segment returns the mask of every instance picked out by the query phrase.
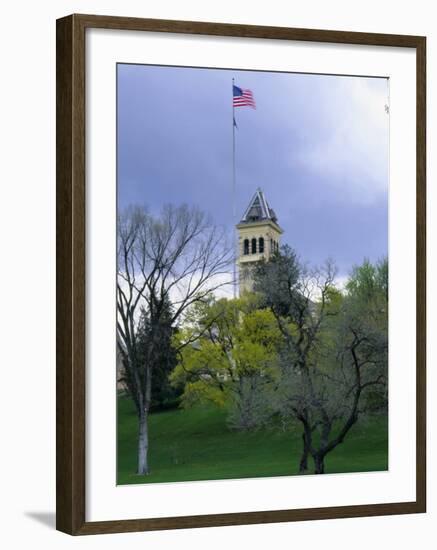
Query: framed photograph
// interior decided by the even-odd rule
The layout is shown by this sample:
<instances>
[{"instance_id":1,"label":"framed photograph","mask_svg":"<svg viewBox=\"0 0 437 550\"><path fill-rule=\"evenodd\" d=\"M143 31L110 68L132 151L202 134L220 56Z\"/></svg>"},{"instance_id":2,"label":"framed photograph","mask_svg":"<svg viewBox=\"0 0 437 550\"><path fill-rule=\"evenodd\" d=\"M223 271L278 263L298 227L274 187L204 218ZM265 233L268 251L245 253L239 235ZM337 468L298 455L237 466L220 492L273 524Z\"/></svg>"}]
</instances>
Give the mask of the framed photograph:
<instances>
[{"instance_id":1,"label":"framed photograph","mask_svg":"<svg viewBox=\"0 0 437 550\"><path fill-rule=\"evenodd\" d=\"M426 42L425 37L85 15L73 15L57 20L57 529L74 535L412 513L426 511L425 250L426 174Z\"/></svg>"}]
</instances>

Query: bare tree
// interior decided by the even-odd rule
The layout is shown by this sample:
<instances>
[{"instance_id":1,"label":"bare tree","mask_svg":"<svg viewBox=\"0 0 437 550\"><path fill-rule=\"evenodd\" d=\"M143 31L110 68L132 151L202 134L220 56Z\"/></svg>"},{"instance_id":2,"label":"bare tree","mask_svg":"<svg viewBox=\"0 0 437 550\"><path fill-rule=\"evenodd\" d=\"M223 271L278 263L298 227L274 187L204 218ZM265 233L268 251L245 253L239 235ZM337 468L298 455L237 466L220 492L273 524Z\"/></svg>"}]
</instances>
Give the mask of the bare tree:
<instances>
[{"instance_id":1,"label":"bare tree","mask_svg":"<svg viewBox=\"0 0 437 550\"><path fill-rule=\"evenodd\" d=\"M138 474L149 474L148 451L149 446L148 419L151 401L152 377L163 331L178 323L192 304L205 299L216 290L229 283L228 269L232 258L232 249L227 245L224 233L211 223L198 209L185 206L175 207L171 205L164 207L159 217L151 215L143 208L137 207L128 209L119 216L118 223L117 322L117 343L125 371L125 382L135 404L138 420ZM138 328L141 310L146 311L149 319L146 353L139 354L138 343Z\"/></svg>"}]
</instances>

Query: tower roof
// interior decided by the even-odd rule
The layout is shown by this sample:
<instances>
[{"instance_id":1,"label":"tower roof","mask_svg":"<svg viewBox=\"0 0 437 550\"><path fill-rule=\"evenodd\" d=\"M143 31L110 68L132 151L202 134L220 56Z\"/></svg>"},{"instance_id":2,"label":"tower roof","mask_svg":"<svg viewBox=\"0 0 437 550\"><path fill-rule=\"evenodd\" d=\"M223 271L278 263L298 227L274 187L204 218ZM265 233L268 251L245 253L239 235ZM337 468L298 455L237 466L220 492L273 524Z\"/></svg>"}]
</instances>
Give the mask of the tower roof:
<instances>
[{"instance_id":1,"label":"tower roof","mask_svg":"<svg viewBox=\"0 0 437 550\"><path fill-rule=\"evenodd\" d=\"M271 220L277 224L277 217L273 209L269 205L262 190L258 188L251 200L240 222L241 223L248 223L267 220Z\"/></svg>"}]
</instances>

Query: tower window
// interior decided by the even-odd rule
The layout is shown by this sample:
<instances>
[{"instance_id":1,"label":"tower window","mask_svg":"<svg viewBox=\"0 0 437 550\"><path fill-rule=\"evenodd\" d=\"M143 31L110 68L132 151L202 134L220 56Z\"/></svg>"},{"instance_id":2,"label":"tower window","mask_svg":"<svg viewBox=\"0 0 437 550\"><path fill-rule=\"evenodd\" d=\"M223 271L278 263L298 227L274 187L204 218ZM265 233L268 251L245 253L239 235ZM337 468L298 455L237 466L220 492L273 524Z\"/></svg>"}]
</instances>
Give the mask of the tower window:
<instances>
[{"instance_id":1,"label":"tower window","mask_svg":"<svg viewBox=\"0 0 437 550\"><path fill-rule=\"evenodd\" d=\"M252 238L251 243L251 252L252 254L256 254L257 250L257 242L256 238Z\"/></svg>"},{"instance_id":2,"label":"tower window","mask_svg":"<svg viewBox=\"0 0 437 550\"><path fill-rule=\"evenodd\" d=\"M261 237L259 239L259 252L260 254L264 253L264 239L265 238Z\"/></svg>"},{"instance_id":3,"label":"tower window","mask_svg":"<svg viewBox=\"0 0 437 550\"><path fill-rule=\"evenodd\" d=\"M249 253L249 239L245 239L244 242L244 247L243 249L244 255L248 255Z\"/></svg>"},{"instance_id":4,"label":"tower window","mask_svg":"<svg viewBox=\"0 0 437 550\"><path fill-rule=\"evenodd\" d=\"M272 254L274 254L278 252L279 250L279 246L278 242L273 239L271 239L270 242L270 249Z\"/></svg>"}]
</instances>

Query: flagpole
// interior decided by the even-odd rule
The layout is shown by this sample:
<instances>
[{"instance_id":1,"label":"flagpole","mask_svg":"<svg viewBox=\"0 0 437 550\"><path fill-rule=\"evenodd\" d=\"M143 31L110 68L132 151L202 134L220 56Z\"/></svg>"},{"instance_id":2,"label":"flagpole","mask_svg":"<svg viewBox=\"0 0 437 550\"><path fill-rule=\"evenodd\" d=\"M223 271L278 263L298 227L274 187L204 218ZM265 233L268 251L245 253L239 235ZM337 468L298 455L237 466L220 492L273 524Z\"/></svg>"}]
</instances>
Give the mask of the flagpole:
<instances>
[{"instance_id":1,"label":"flagpole","mask_svg":"<svg viewBox=\"0 0 437 550\"><path fill-rule=\"evenodd\" d=\"M232 152L232 208L234 239L234 250L233 273L233 294L234 300L237 296L237 268L236 264L237 260L237 251L238 243L236 227L236 178L235 155L235 118L234 95L234 78L232 78L232 131L233 135Z\"/></svg>"}]
</instances>

